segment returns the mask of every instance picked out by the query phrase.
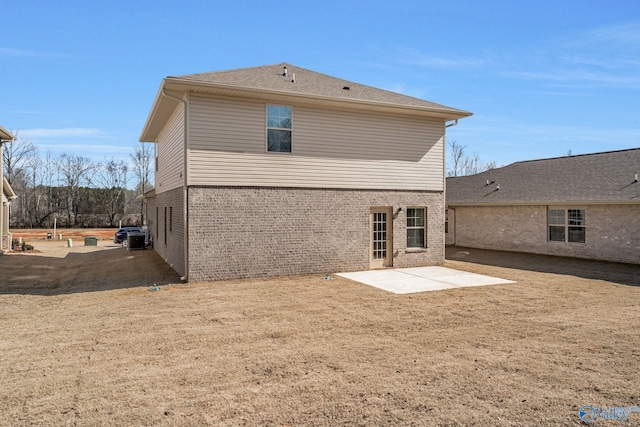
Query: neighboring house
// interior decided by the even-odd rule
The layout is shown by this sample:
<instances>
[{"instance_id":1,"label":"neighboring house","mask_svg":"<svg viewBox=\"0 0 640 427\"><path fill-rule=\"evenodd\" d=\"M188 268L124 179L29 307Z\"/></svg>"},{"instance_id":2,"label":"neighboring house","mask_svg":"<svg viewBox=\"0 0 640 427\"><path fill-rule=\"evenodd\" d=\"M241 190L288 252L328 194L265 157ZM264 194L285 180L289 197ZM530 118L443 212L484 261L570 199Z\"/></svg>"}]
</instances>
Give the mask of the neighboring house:
<instances>
[{"instance_id":1,"label":"neighboring house","mask_svg":"<svg viewBox=\"0 0 640 427\"><path fill-rule=\"evenodd\" d=\"M2 186L2 192L0 204L0 253L12 250L12 237L9 231L9 206L12 200L13 200L17 197L6 179L3 175L3 169L4 165L2 143L12 141L16 138L4 128L0 125L0 182Z\"/></svg>"},{"instance_id":2,"label":"neighboring house","mask_svg":"<svg viewBox=\"0 0 640 427\"><path fill-rule=\"evenodd\" d=\"M444 262L444 152L446 123L472 114L461 110L340 79L287 64L274 65L164 78L139 141L156 143L155 191L147 197L148 224L154 240L154 249L181 275L191 281L358 270L383 267L436 265Z\"/></svg>"},{"instance_id":3,"label":"neighboring house","mask_svg":"<svg viewBox=\"0 0 640 427\"><path fill-rule=\"evenodd\" d=\"M632 263L640 263L640 159L640 149L633 149L520 162L471 176L447 178L447 220L446 227L447 244L466 247L525 252Z\"/></svg>"},{"instance_id":4,"label":"neighboring house","mask_svg":"<svg viewBox=\"0 0 640 427\"><path fill-rule=\"evenodd\" d=\"M8 251L12 251L12 235L9 228L9 206L12 200L16 199L17 197L6 178L4 176L2 179L3 186L0 219L0 230L2 237L0 252Z\"/></svg>"}]
</instances>

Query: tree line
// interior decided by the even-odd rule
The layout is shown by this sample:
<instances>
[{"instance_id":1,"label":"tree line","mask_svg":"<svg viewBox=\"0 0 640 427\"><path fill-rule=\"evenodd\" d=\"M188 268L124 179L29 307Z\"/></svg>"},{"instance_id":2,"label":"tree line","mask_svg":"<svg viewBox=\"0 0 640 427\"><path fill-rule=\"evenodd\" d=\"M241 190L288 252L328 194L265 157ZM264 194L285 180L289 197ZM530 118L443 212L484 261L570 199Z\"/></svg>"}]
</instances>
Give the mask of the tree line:
<instances>
[{"instance_id":1,"label":"tree line","mask_svg":"<svg viewBox=\"0 0 640 427\"><path fill-rule=\"evenodd\" d=\"M469 155L466 150L467 146L454 141L448 142L450 159L447 166L447 176L450 177L465 176L480 173L488 170L497 168L498 166L496 161L484 162L481 161L478 153L474 152Z\"/></svg>"},{"instance_id":2,"label":"tree line","mask_svg":"<svg viewBox=\"0 0 640 427\"><path fill-rule=\"evenodd\" d=\"M14 228L51 228L55 222L58 227L114 227L118 225L141 225L144 220L143 202L137 197L153 188L153 169L154 153L150 144L141 144L133 148L127 161L112 158L96 163L86 156L64 153L54 157L49 151L41 158L37 145L18 136L15 141L2 143L4 175L18 197L10 206L10 225Z\"/></svg>"}]
</instances>

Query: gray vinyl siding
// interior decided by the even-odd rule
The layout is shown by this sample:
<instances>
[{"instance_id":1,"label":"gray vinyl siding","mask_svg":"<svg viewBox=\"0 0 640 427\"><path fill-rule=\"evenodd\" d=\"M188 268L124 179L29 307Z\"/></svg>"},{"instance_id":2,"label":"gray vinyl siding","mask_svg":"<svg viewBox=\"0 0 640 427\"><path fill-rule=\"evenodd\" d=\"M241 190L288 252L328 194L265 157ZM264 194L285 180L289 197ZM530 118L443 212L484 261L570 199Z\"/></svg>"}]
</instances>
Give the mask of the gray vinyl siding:
<instances>
[{"instance_id":1,"label":"gray vinyl siding","mask_svg":"<svg viewBox=\"0 0 640 427\"><path fill-rule=\"evenodd\" d=\"M184 179L182 176L184 172L184 107L180 103L158 138L158 170L156 173L156 193L162 193L180 187L184 186Z\"/></svg>"},{"instance_id":2,"label":"gray vinyl siding","mask_svg":"<svg viewBox=\"0 0 640 427\"><path fill-rule=\"evenodd\" d=\"M326 110L293 105L293 153L266 153L265 124L266 107L264 102L192 95L190 99L190 163L190 185L252 186L375 189L393 189L443 191L443 158L444 124L442 120L363 112Z\"/></svg>"},{"instance_id":3,"label":"gray vinyl siding","mask_svg":"<svg viewBox=\"0 0 640 427\"><path fill-rule=\"evenodd\" d=\"M190 100L190 149L195 150L213 150L237 152L264 153L265 149L265 131L266 127L265 120L265 104L233 99L220 99L191 95Z\"/></svg>"}]
</instances>

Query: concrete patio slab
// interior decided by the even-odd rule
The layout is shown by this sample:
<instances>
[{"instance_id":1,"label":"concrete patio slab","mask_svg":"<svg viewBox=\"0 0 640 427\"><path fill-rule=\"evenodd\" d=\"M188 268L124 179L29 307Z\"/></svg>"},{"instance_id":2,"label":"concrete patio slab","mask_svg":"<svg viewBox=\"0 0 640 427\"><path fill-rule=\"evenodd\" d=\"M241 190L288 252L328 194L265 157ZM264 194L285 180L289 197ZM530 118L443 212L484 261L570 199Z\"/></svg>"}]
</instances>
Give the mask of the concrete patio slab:
<instances>
[{"instance_id":1,"label":"concrete patio slab","mask_svg":"<svg viewBox=\"0 0 640 427\"><path fill-rule=\"evenodd\" d=\"M421 267L364 271L358 272L340 273L336 275L366 284L393 293L404 294L464 287L516 283L512 281L494 277L460 271L444 267Z\"/></svg>"}]
</instances>

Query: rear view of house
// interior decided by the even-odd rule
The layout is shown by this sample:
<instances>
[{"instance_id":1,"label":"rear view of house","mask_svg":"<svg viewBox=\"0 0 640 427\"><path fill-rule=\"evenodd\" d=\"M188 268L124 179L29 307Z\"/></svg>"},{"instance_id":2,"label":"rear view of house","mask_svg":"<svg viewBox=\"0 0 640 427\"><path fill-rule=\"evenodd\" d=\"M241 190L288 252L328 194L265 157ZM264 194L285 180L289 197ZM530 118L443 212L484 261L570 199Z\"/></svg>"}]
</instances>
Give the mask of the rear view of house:
<instances>
[{"instance_id":1,"label":"rear view of house","mask_svg":"<svg viewBox=\"0 0 640 427\"><path fill-rule=\"evenodd\" d=\"M446 124L472 113L344 80L287 64L276 65L164 78L139 140L156 144L156 189L147 199L150 230L154 238L154 248L175 270L191 281L359 270L372 268L435 265L444 262L444 149Z\"/></svg>"},{"instance_id":2,"label":"rear view of house","mask_svg":"<svg viewBox=\"0 0 640 427\"><path fill-rule=\"evenodd\" d=\"M447 244L469 247L545 254L632 263L640 263L640 149L624 150L520 162L474 175L447 179Z\"/></svg>"}]
</instances>

